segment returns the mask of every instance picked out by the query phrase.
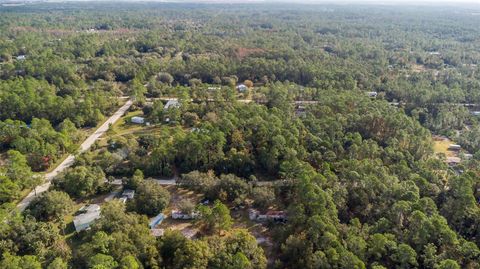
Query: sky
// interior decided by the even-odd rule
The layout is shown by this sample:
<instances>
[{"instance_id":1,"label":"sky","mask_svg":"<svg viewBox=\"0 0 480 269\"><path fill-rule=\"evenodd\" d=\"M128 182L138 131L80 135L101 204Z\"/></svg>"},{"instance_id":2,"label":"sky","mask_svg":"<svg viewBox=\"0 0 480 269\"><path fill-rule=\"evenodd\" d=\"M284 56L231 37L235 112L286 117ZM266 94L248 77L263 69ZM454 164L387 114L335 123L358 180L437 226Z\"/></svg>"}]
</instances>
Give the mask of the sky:
<instances>
[{"instance_id":1,"label":"sky","mask_svg":"<svg viewBox=\"0 0 480 269\"><path fill-rule=\"evenodd\" d=\"M435 4L442 5L449 4L447 5L471 4L478 5L480 9L480 0L119 0L125 2L131 1L156 2L194 2L213 3L239 3L246 2L244 3L260 2L258 3L267 2L277 2L300 3L308 3L312 4L317 3L336 3L340 4L357 3L380 4L385 5L408 4L420 5L419 4L437 5ZM76 1L113 1L111 0L27 0L25 1L44 1L53 2ZM0 2L21 2L25 0L4 0L0 0Z\"/></svg>"},{"instance_id":2,"label":"sky","mask_svg":"<svg viewBox=\"0 0 480 269\"><path fill-rule=\"evenodd\" d=\"M293 2L303 3L307 2L314 3L326 3L324 2L331 3L380 3L384 4L393 3L411 3L415 4L422 3L436 4L449 3L453 4L458 3L476 3L480 5L480 0L242 0L233 0L236 2L274 2L278 1ZM187 2L207 2L211 0L176 0L180 2L182 1ZM219 2L225 2L227 3L232 1L230 0L214 0L212 1ZM176 1L174 0L163 0L163 1ZM157 0L158 1L162 1L162 0Z\"/></svg>"}]
</instances>

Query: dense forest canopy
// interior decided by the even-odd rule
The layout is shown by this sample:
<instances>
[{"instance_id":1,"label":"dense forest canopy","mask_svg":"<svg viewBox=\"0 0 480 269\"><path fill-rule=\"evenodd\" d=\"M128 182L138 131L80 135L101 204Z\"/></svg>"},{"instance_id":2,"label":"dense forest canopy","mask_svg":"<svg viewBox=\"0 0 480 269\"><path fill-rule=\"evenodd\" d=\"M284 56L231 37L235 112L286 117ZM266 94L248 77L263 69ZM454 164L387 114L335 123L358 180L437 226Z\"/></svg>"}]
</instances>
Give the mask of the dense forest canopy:
<instances>
[{"instance_id":1,"label":"dense forest canopy","mask_svg":"<svg viewBox=\"0 0 480 269\"><path fill-rule=\"evenodd\" d=\"M0 5L0 207L0 268L193 268L436 268L480 268L480 68L480 8L473 6L444 7L426 6L225 4L97 2L36 3ZM128 100L134 101L128 111L85 151L79 145ZM91 205L99 204L100 213L87 230L78 231L74 220ZM36 195L37 187L71 153L76 158L52 180L49 190ZM32 189L35 195L23 212L15 207ZM452 147L461 152L442 151L439 139L460 143ZM165 217L161 236L151 223L156 216ZM255 222L250 214L264 212L269 221ZM180 212L190 220L173 220L173 212ZM115 200L125 191L136 194ZM194 234L183 231L186 224Z\"/></svg>"}]
</instances>

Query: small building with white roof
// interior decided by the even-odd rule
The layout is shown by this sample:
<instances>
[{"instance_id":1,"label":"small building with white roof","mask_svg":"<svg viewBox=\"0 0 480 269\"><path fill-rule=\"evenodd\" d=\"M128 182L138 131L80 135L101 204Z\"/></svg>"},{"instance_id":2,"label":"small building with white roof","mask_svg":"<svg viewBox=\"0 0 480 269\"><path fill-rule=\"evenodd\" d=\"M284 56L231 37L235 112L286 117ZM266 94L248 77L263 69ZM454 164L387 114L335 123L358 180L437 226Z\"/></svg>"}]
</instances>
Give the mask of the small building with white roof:
<instances>
[{"instance_id":1,"label":"small building with white roof","mask_svg":"<svg viewBox=\"0 0 480 269\"><path fill-rule=\"evenodd\" d=\"M164 107L164 110L167 110L171 108L179 108L181 104L180 103L178 100L179 99L171 99L169 100L168 100Z\"/></svg>"},{"instance_id":2,"label":"small building with white roof","mask_svg":"<svg viewBox=\"0 0 480 269\"><path fill-rule=\"evenodd\" d=\"M135 116L131 118L131 122L137 124L144 124L145 122L145 118L143 117Z\"/></svg>"},{"instance_id":3,"label":"small building with white roof","mask_svg":"<svg viewBox=\"0 0 480 269\"><path fill-rule=\"evenodd\" d=\"M96 220L100 218L100 206L96 204L92 204L92 205L82 207L79 211L84 213L78 215L74 217L73 223L75 227L76 232L78 232L89 229L91 224Z\"/></svg>"}]
</instances>

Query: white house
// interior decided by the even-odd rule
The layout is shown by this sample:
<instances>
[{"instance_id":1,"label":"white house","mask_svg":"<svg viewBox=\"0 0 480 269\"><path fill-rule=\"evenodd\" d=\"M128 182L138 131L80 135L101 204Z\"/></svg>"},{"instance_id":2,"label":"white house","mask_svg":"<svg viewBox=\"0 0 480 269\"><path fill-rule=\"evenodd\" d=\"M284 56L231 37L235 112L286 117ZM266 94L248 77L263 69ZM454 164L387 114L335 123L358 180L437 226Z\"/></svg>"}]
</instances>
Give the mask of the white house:
<instances>
[{"instance_id":1,"label":"white house","mask_svg":"<svg viewBox=\"0 0 480 269\"><path fill-rule=\"evenodd\" d=\"M145 118L136 116L135 116L131 118L131 122L137 124L144 124L145 122Z\"/></svg>"},{"instance_id":2,"label":"white house","mask_svg":"<svg viewBox=\"0 0 480 269\"><path fill-rule=\"evenodd\" d=\"M75 228L76 232L79 232L88 229L92 223L96 220L100 218L100 206L96 204L95 204L90 205L85 207L83 207L78 211L86 212L75 216L75 217L73 221Z\"/></svg>"},{"instance_id":3,"label":"white house","mask_svg":"<svg viewBox=\"0 0 480 269\"><path fill-rule=\"evenodd\" d=\"M26 60L26 55L19 55L15 58L18 60L22 60L20 61Z\"/></svg>"}]
</instances>

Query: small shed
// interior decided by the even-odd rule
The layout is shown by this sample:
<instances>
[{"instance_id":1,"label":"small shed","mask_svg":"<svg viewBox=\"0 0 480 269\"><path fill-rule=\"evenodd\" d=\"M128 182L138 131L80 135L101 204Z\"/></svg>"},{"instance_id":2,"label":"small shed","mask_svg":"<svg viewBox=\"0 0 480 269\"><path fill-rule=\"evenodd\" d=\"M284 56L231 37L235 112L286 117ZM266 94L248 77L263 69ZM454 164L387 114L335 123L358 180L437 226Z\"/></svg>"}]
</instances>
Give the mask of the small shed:
<instances>
[{"instance_id":1,"label":"small shed","mask_svg":"<svg viewBox=\"0 0 480 269\"><path fill-rule=\"evenodd\" d=\"M154 229L157 225L161 224L164 219L165 219L165 215L162 213L159 214L155 217L151 219L149 225L150 229Z\"/></svg>"},{"instance_id":2,"label":"small shed","mask_svg":"<svg viewBox=\"0 0 480 269\"><path fill-rule=\"evenodd\" d=\"M461 158L457 157L447 157L446 162L449 166L456 166L456 165L460 164L461 160Z\"/></svg>"},{"instance_id":3,"label":"small shed","mask_svg":"<svg viewBox=\"0 0 480 269\"><path fill-rule=\"evenodd\" d=\"M160 237L164 235L164 229L160 229L154 228L156 229L151 229L151 234L155 237Z\"/></svg>"},{"instance_id":4,"label":"small shed","mask_svg":"<svg viewBox=\"0 0 480 269\"><path fill-rule=\"evenodd\" d=\"M131 122L137 124L144 124L145 122L145 118L136 116L135 116L131 118Z\"/></svg>"},{"instance_id":5,"label":"small shed","mask_svg":"<svg viewBox=\"0 0 480 269\"><path fill-rule=\"evenodd\" d=\"M371 92L366 92L367 95L371 98L376 98L378 94L376 91L369 91Z\"/></svg>"},{"instance_id":6,"label":"small shed","mask_svg":"<svg viewBox=\"0 0 480 269\"><path fill-rule=\"evenodd\" d=\"M239 84L241 85L236 86L236 89L240 92L245 92L249 89L248 88L246 85L242 84Z\"/></svg>"},{"instance_id":7,"label":"small shed","mask_svg":"<svg viewBox=\"0 0 480 269\"><path fill-rule=\"evenodd\" d=\"M461 150L461 146L457 144L450 144L448 148L448 150L454 151L458 151Z\"/></svg>"}]
</instances>

